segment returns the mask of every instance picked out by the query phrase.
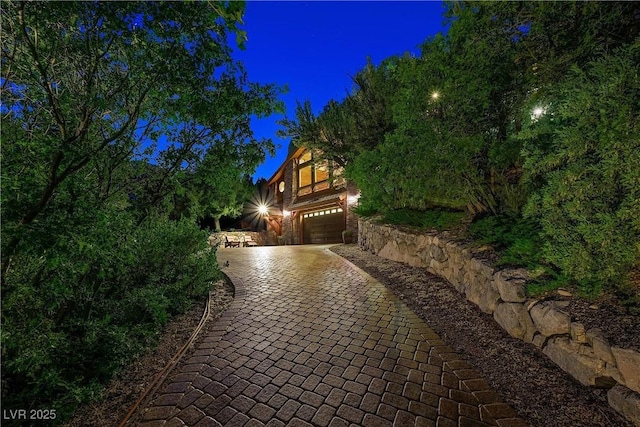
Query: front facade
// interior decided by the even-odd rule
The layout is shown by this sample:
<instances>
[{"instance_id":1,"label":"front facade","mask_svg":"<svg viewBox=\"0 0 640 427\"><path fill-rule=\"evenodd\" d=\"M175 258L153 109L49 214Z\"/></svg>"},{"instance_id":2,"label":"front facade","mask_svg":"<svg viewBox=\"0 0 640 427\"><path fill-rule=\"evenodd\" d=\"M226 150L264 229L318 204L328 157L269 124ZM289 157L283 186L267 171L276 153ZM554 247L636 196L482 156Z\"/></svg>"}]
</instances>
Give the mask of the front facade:
<instances>
[{"instance_id":1,"label":"front facade","mask_svg":"<svg viewBox=\"0 0 640 427\"><path fill-rule=\"evenodd\" d=\"M357 201L357 190L353 184L348 184L342 174L342 170L325 161L318 160L312 151L290 145L288 157L267 183L269 193L273 195L273 199L268 220L269 228L277 234L279 242L285 244L317 244L342 242L342 231L347 230L353 231L353 236L357 235L357 222L352 211Z\"/></svg>"}]
</instances>

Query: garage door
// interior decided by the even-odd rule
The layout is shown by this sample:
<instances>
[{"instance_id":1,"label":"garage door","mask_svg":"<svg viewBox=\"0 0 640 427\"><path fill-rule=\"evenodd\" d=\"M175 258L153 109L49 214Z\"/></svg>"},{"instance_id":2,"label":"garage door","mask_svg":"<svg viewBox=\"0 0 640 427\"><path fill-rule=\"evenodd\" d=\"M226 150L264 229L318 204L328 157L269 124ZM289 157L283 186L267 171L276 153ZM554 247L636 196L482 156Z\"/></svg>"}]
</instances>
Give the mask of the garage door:
<instances>
[{"instance_id":1,"label":"garage door","mask_svg":"<svg viewBox=\"0 0 640 427\"><path fill-rule=\"evenodd\" d=\"M344 229L344 218L342 209L338 208L329 209L313 212L303 214L302 218L303 232L303 243L309 244L338 243L342 241L342 232Z\"/></svg>"}]
</instances>

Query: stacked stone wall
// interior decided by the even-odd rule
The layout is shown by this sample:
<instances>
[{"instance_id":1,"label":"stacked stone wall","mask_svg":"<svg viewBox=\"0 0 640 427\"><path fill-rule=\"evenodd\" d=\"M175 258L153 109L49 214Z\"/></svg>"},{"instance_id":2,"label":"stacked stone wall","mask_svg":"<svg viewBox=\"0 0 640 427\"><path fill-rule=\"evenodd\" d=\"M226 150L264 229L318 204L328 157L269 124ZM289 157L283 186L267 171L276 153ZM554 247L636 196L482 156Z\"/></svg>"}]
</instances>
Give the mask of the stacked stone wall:
<instances>
[{"instance_id":1,"label":"stacked stone wall","mask_svg":"<svg viewBox=\"0 0 640 427\"><path fill-rule=\"evenodd\" d=\"M225 236L234 236L243 241L243 236L250 236L253 241L257 242L258 246L275 245L276 243L275 236L264 231L263 232L243 231L226 231L221 232L210 234L209 241L210 245L224 248Z\"/></svg>"},{"instance_id":2,"label":"stacked stone wall","mask_svg":"<svg viewBox=\"0 0 640 427\"><path fill-rule=\"evenodd\" d=\"M364 249L388 259L427 269L430 273L443 277L484 312L492 315L497 323L512 336L536 346L561 368L586 386L608 388L609 405L640 427L640 353L634 350L611 346L600 329L585 330L584 324L573 321L568 313L563 310L565 306L562 301L546 301L529 298L525 291L529 273L524 269L508 269L498 271L475 257L470 249L436 233L418 233L361 219L358 228L358 243Z\"/></svg>"}]
</instances>

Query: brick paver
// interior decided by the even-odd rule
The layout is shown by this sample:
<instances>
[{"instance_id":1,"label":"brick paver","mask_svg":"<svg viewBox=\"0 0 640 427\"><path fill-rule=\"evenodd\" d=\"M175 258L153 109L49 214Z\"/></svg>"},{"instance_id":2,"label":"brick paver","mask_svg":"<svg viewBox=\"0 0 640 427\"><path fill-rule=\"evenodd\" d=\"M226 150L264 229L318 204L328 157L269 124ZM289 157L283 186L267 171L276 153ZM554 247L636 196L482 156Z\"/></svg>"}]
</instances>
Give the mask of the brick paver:
<instances>
[{"instance_id":1,"label":"brick paver","mask_svg":"<svg viewBox=\"0 0 640 427\"><path fill-rule=\"evenodd\" d=\"M488 385L478 372L441 340L434 331L379 282L322 246L280 246L218 250L218 261L230 263L224 270L234 282L236 293L234 301L207 336L200 337L194 354L178 366L178 371L143 413L143 426L162 425L211 426L460 426L523 426L527 425Z\"/></svg>"}]
</instances>

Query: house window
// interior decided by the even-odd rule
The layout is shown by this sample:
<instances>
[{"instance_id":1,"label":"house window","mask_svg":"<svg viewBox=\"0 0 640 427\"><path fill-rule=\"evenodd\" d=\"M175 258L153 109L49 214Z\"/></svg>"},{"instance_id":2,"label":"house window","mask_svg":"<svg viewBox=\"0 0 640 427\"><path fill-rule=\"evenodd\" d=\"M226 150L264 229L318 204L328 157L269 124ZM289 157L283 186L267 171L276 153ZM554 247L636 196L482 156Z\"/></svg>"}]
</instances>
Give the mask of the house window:
<instances>
[{"instance_id":1,"label":"house window","mask_svg":"<svg viewBox=\"0 0 640 427\"><path fill-rule=\"evenodd\" d=\"M330 172L329 163L326 161L318 162L314 162L311 152L307 151L299 158L298 175L298 195L300 196L323 190L330 188Z\"/></svg>"}]
</instances>

